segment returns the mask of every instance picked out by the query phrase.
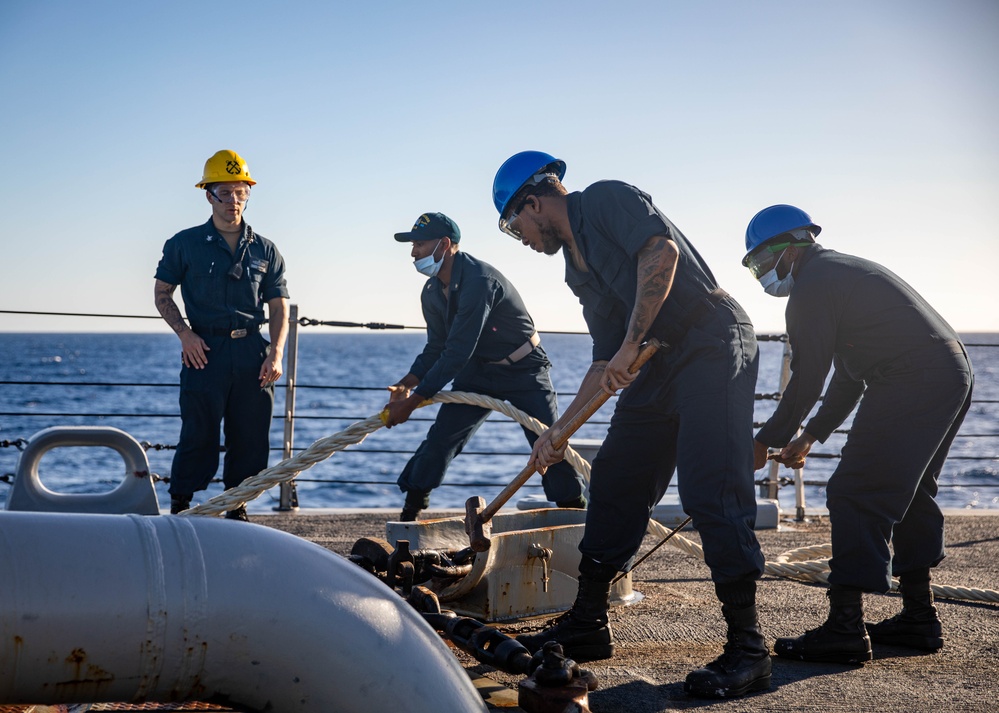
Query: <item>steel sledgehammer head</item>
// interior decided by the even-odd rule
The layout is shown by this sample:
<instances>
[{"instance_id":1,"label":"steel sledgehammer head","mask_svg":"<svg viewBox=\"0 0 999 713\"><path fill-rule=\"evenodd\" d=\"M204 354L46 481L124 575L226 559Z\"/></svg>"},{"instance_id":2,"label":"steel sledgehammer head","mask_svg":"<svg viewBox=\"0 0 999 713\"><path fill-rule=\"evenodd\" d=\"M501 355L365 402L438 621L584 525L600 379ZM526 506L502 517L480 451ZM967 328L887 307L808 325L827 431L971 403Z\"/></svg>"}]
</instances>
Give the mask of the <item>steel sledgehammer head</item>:
<instances>
[{"instance_id":1,"label":"steel sledgehammer head","mask_svg":"<svg viewBox=\"0 0 999 713\"><path fill-rule=\"evenodd\" d=\"M472 549L477 552L484 552L489 550L491 546L490 536L491 532L491 523L482 519L482 512L486 506L485 500L480 496L474 496L467 500L465 506L465 528Z\"/></svg>"}]
</instances>

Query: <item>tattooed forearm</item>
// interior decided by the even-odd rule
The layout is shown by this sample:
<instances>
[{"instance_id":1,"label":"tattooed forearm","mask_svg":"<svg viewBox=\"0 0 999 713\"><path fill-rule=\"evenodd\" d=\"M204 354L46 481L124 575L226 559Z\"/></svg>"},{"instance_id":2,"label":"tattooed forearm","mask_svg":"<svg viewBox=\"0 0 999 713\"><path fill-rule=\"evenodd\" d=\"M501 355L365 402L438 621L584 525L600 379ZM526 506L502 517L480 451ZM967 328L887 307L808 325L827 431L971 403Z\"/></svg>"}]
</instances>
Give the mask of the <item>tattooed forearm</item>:
<instances>
[{"instance_id":1,"label":"tattooed forearm","mask_svg":"<svg viewBox=\"0 0 999 713\"><path fill-rule=\"evenodd\" d=\"M155 305L159 313L170 327L179 335L189 329L176 304L173 298L173 294L176 288L176 285L171 285L160 280L156 280L154 291Z\"/></svg>"},{"instance_id":2,"label":"tattooed forearm","mask_svg":"<svg viewBox=\"0 0 999 713\"><path fill-rule=\"evenodd\" d=\"M637 276L636 299L628 329L627 340L634 343L640 342L647 333L670 291L674 277L678 254L678 249L675 243L665 235L657 235L650 238L639 252L637 257L638 265Z\"/></svg>"}]
</instances>

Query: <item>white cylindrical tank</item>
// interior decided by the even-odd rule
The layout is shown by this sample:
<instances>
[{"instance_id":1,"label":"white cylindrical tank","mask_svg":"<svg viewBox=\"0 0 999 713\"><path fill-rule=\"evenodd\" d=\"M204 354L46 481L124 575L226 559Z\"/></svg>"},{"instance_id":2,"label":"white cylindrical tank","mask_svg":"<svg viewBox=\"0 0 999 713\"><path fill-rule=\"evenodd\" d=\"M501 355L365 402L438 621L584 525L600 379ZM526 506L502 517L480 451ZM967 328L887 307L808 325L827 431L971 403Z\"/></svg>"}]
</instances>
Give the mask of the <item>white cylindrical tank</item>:
<instances>
[{"instance_id":1,"label":"white cylindrical tank","mask_svg":"<svg viewBox=\"0 0 999 713\"><path fill-rule=\"evenodd\" d=\"M255 524L199 517L0 512L0 704L31 704L208 700L272 712L368 713L372 711L443 712L486 711L485 705L463 669L433 629L392 590L345 559L295 536Z\"/></svg>"}]
</instances>

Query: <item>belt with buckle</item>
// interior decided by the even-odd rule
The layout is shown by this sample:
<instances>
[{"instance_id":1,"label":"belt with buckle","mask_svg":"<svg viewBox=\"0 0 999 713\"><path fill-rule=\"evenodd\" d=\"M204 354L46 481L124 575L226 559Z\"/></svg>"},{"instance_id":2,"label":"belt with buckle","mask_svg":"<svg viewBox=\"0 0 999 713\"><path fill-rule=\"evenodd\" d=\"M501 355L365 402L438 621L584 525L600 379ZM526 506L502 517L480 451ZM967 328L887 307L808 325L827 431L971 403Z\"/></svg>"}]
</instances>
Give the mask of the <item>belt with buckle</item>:
<instances>
[{"instance_id":1,"label":"belt with buckle","mask_svg":"<svg viewBox=\"0 0 999 713\"><path fill-rule=\"evenodd\" d=\"M509 365L517 362L525 357L533 351L541 342L540 337L535 331L528 340L506 357L500 360L489 362L491 364L498 364Z\"/></svg>"},{"instance_id":2,"label":"belt with buckle","mask_svg":"<svg viewBox=\"0 0 999 713\"><path fill-rule=\"evenodd\" d=\"M247 328L232 329L221 327L205 327L203 328L194 328L195 332L201 335L208 336L225 336L234 339L240 339L246 337L251 331Z\"/></svg>"}]
</instances>

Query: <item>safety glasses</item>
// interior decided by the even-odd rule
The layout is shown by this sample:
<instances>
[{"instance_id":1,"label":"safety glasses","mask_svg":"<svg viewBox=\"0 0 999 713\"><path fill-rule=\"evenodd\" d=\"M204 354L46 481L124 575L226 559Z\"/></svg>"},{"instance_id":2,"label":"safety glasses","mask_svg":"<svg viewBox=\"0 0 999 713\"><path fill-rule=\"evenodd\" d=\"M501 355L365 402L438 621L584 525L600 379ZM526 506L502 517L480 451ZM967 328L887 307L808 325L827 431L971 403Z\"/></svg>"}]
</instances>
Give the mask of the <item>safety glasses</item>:
<instances>
[{"instance_id":1,"label":"safety glasses","mask_svg":"<svg viewBox=\"0 0 999 713\"><path fill-rule=\"evenodd\" d=\"M744 266L748 268L753 277L758 280L763 275L770 271L779 259L781 253L793 243L791 242L784 242L773 244L765 244L760 246L753 252L746 256L743 261Z\"/></svg>"},{"instance_id":2,"label":"safety glasses","mask_svg":"<svg viewBox=\"0 0 999 713\"><path fill-rule=\"evenodd\" d=\"M543 170L535 174L524 182L519 191L528 193L520 201L516 209L508 213L507 217L501 217L498 222L499 229L504 233L519 241L523 241L523 235L513 224L531 195L525 188L536 186L549 178L558 179L558 174Z\"/></svg>"},{"instance_id":3,"label":"safety glasses","mask_svg":"<svg viewBox=\"0 0 999 713\"><path fill-rule=\"evenodd\" d=\"M517 209L509 213L507 217L501 217L498 222L499 229L506 234L518 241L522 241L523 237L522 233L514 225L519 216L519 212L527 202L525 201L519 205Z\"/></svg>"},{"instance_id":4,"label":"safety glasses","mask_svg":"<svg viewBox=\"0 0 999 713\"><path fill-rule=\"evenodd\" d=\"M242 186L235 189L223 188L214 189L209 191L214 198L221 203L228 203L232 202L241 203L245 203L250 196L250 186Z\"/></svg>"}]
</instances>

